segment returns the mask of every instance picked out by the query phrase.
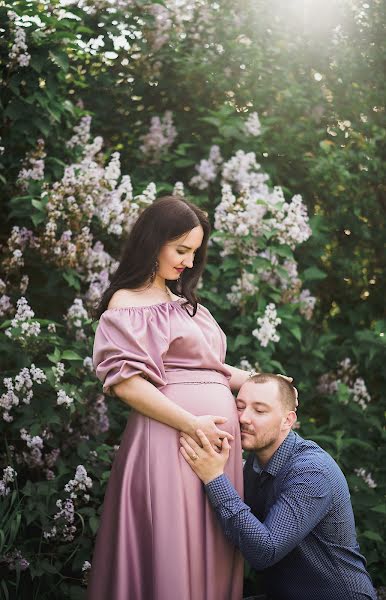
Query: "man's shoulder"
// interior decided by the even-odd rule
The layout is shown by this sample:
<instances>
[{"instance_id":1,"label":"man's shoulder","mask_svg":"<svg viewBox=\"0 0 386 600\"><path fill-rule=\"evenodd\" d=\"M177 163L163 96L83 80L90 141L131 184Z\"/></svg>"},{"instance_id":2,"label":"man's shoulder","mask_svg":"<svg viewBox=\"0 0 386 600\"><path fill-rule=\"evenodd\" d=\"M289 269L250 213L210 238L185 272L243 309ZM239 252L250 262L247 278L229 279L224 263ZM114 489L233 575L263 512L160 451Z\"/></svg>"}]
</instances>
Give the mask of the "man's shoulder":
<instances>
[{"instance_id":1,"label":"man's shoulder","mask_svg":"<svg viewBox=\"0 0 386 600\"><path fill-rule=\"evenodd\" d=\"M303 438L297 434L293 453L290 462L290 470L302 472L308 471L321 472L325 477L333 482L346 482L344 475L339 466L331 455L314 441Z\"/></svg>"}]
</instances>

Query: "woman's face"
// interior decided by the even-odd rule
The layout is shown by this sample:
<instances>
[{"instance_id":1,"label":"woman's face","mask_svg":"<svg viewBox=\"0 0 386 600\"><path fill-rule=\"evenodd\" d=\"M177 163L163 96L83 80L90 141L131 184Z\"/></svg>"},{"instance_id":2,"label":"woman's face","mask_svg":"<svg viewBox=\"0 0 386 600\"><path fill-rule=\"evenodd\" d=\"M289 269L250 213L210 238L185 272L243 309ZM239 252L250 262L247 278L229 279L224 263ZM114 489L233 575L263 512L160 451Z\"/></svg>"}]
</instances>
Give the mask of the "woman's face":
<instances>
[{"instance_id":1,"label":"woman's face","mask_svg":"<svg viewBox=\"0 0 386 600\"><path fill-rule=\"evenodd\" d=\"M168 242L162 247L158 256L159 270L158 268L157 276L166 280L177 280L185 268L192 268L196 251L201 245L203 240L204 234L203 228L199 225L175 240Z\"/></svg>"}]
</instances>

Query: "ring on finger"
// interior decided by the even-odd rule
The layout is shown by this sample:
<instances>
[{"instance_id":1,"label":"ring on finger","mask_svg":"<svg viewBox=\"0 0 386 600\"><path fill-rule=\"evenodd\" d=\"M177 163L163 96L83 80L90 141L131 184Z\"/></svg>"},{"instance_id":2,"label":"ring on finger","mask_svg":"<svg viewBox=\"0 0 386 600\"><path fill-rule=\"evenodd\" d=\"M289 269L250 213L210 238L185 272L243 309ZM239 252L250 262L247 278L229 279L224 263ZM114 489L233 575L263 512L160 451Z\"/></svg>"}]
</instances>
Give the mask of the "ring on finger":
<instances>
[{"instance_id":1,"label":"ring on finger","mask_svg":"<svg viewBox=\"0 0 386 600\"><path fill-rule=\"evenodd\" d=\"M198 459L198 455L197 454L193 454L191 457L192 460L194 461Z\"/></svg>"}]
</instances>

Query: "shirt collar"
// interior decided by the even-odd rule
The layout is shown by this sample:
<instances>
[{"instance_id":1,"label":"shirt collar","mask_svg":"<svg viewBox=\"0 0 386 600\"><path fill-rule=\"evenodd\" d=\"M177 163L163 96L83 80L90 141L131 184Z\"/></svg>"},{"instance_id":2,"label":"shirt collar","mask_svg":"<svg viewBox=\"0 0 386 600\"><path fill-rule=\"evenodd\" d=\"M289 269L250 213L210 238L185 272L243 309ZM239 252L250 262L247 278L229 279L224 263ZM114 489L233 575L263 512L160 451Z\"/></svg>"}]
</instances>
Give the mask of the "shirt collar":
<instances>
[{"instance_id":1,"label":"shirt collar","mask_svg":"<svg viewBox=\"0 0 386 600\"><path fill-rule=\"evenodd\" d=\"M253 468L256 473L260 475L262 472L266 472L275 477L291 455L296 442L297 434L292 431L291 430L285 439L273 455L265 467L262 467L259 463L256 455L254 456L253 463Z\"/></svg>"}]
</instances>

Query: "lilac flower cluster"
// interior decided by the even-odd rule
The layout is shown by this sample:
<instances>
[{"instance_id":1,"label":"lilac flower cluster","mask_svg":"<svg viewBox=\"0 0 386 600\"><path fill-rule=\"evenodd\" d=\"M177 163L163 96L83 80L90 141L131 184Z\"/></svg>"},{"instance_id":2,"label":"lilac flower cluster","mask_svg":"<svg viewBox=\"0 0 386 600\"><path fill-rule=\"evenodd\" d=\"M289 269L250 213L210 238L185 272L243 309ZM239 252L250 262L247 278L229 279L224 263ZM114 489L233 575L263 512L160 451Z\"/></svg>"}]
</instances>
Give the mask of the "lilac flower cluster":
<instances>
[{"instance_id":1,"label":"lilac flower cluster","mask_svg":"<svg viewBox=\"0 0 386 600\"><path fill-rule=\"evenodd\" d=\"M374 480L370 472L368 472L363 468L358 468L354 470L354 473L363 480L367 484L369 488L374 489L377 487L377 483Z\"/></svg>"},{"instance_id":2,"label":"lilac flower cluster","mask_svg":"<svg viewBox=\"0 0 386 600\"><path fill-rule=\"evenodd\" d=\"M13 25L14 32L15 36L14 41L9 54L9 61L7 66L11 68L14 64L18 67L26 67L30 64L31 56L28 52L28 47L26 43L26 34L24 29L15 23L18 17L18 15L13 11L8 11L7 15Z\"/></svg>"},{"instance_id":3,"label":"lilac flower cluster","mask_svg":"<svg viewBox=\"0 0 386 600\"><path fill-rule=\"evenodd\" d=\"M73 303L69 308L64 318L67 324L67 327L70 332L75 332L75 337L78 341L86 339L86 334L83 328L85 323L89 318L88 311L84 308L82 299L76 298Z\"/></svg>"},{"instance_id":4,"label":"lilac flower cluster","mask_svg":"<svg viewBox=\"0 0 386 600\"><path fill-rule=\"evenodd\" d=\"M173 113L170 111L165 111L164 115L161 120L159 116L152 117L149 132L142 137L143 143L140 148L144 155L148 158L150 163L156 164L160 162L162 156L170 147L173 143L177 135L177 131L173 124Z\"/></svg>"},{"instance_id":5,"label":"lilac flower cluster","mask_svg":"<svg viewBox=\"0 0 386 600\"><path fill-rule=\"evenodd\" d=\"M183 182L179 181L175 183L173 190L173 195L175 196L179 196L183 198L185 197L184 186Z\"/></svg>"},{"instance_id":6,"label":"lilac flower cluster","mask_svg":"<svg viewBox=\"0 0 386 600\"><path fill-rule=\"evenodd\" d=\"M108 409L106 404L104 394L98 394L94 400L90 401L86 418L82 421L88 434L95 436L97 436L108 431L110 427L110 421L107 413Z\"/></svg>"},{"instance_id":7,"label":"lilac flower cluster","mask_svg":"<svg viewBox=\"0 0 386 600\"><path fill-rule=\"evenodd\" d=\"M30 565L29 561L24 558L21 553L18 549L14 549L8 553L4 555L0 558L1 562L3 562L7 564L9 570L13 571L14 570L18 570L23 571L27 569Z\"/></svg>"},{"instance_id":8,"label":"lilac flower cluster","mask_svg":"<svg viewBox=\"0 0 386 600\"><path fill-rule=\"evenodd\" d=\"M203 190L208 188L209 184L215 181L218 175L223 159L221 155L219 146L213 145L210 150L208 159L202 159L199 164L195 166L195 169L199 174L192 177L189 183L190 186Z\"/></svg>"},{"instance_id":9,"label":"lilac flower cluster","mask_svg":"<svg viewBox=\"0 0 386 600\"><path fill-rule=\"evenodd\" d=\"M10 413L12 408L19 405L20 401L28 405L33 397L33 383L40 385L47 380L44 372L33 364L32 363L30 368L22 368L20 372L16 375L14 379L10 378L3 378L3 384L7 391L0 396L0 407L4 410L3 415L3 419L8 422L13 422L13 417Z\"/></svg>"},{"instance_id":10,"label":"lilac flower cluster","mask_svg":"<svg viewBox=\"0 0 386 600\"><path fill-rule=\"evenodd\" d=\"M266 308L263 316L258 318L257 321L259 328L257 328L252 331L252 335L258 339L262 347L266 347L270 341L277 342L281 339L276 329L281 322L281 319L277 315L277 311L275 306L273 303L269 303Z\"/></svg>"},{"instance_id":11,"label":"lilac flower cluster","mask_svg":"<svg viewBox=\"0 0 386 600\"><path fill-rule=\"evenodd\" d=\"M57 405L62 406L60 405L65 405L66 408L68 408L74 404L74 398L66 394L66 392L62 389L61 389L57 391Z\"/></svg>"},{"instance_id":12,"label":"lilac flower cluster","mask_svg":"<svg viewBox=\"0 0 386 600\"><path fill-rule=\"evenodd\" d=\"M327 373L321 376L318 383L317 390L320 394L331 395L336 394L340 383L344 384L347 388L349 392L349 396L352 401L360 406L362 410L366 410L368 404L371 400L370 394L368 392L365 382L362 378L357 376L357 366L353 365L350 358L346 358L340 362L336 371ZM344 401L347 405L348 400Z\"/></svg>"},{"instance_id":13,"label":"lilac flower cluster","mask_svg":"<svg viewBox=\"0 0 386 600\"><path fill-rule=\"evenodd\" d=\"M251 136L256 137L260 135L261 133L261 125L258 114L257 112L251 112L253 113L249 114L247 119L245 123L244 124L244 130L247 136Z\"/></svg>"},{"instance_id":14,"label":"lilac flower cluster","mask_svg":"<svg viewBox=\"0 0 386 600\"><path fill-rule=\"evenodd\" d=\"M246 153L242 150L238 150L234 156L224 163L222 170L222 182L234 185L235 189L240 192L248 190L252 195L257 194L266 195L268 191L265 183L270 177L261 171L261 165L256 160L256 156L254 152L250 152Z\"/></svg>"},{"instance_id":15,"label":"lilac flower cluster","mask_svg":"<svg viewBox=\"0 0 386 600\"><path fill-rule=\"evenodd\" d=\"M59 499L55 502L58 509L53 518L55 523L50 529L45 531L43 535L46 540L55 539L60 539L68 542L73 540L76 532L76 527L74 523L75 517L75 506L74 501L78 502L82 500L87 503L90 498L89 494L85 492L92 487L92 481L83 465L79 465L76 469L75 477L66 484L64 490L71 496L65 500Z\"/></svg>"},{"instance_id":16,"label":"lilac flower cluster","mask_svg":"<svg viewBox=\"0 0 386 600\"><path fill-rule=\"evenodd\" d=\"M17 182L24 192L28 189L28 184L30 180L37 181L44 180L45 163L44 160L46 156L44 140L38 139L36 148L32 152L28 153L25 159L26 167L22 168L17 177Z\"/></svg>"},{"instance_id":17,"label":"lilac flower cluster","mask_svg":"<svg viewBox=\"0 0 386 600\"><path fill-rule=\"evenodd\" d=\"M2 269L6 275L19 270L24 266L23 252L28 248L35 248L37 245L37 240L32 231L24 227L14 226L12 229L6 245L2 247L2 251L5 256L2 260ZM27 286L28 284L28 276L27 278ZM5 286L4 281L3 284Z\"/></svg>"},{"instance_id":18,"label":"lilac flower cluster","mask_svg":"<svg viewBox=\"0 0 386 600\"><path fill-rule=\"evenodd\" d=\"M91 124L92 120L91 116L87 115L82 117L78 125L75 126L73 136L66 143L67 148L74 148L78 146L82 147L88 144L90 140L91 134Z\"/></svg>"},{"instance_id":19,"label":"lilac flower cluster","mask_svg":"<svg viewBox=\"0 0 386 600\"><path fill-rule=\"evenodd\" d=\"M85 492L92 487L92 479L88 476L87 471L83 465L78 465L76 469L75 477L66 484L64 488L66 492L70 494L70 499L76 499L79 497L83 498L84 501L88 502L90 498L89 494Z\"/></svg>"},{"instance_id":20,"label":"lilac flower cluster","mask_svg":"<svg viewBox=\"0 0 386 600\"><path fill-rule=\"evenodd\" d=\"M28 338L39 336L41 329L40 323L32 318L35 314L24 297L21 297L17 302L17 310L15 315L11 322L11 326L5 330L5 333L8 337L18 341L24 348L29 342Z\"/></svg>"},{"instance_id":21,"label":"lilac flower cluster","mask_svg":"<svg viewBox=\"0 0 386 600\"><path fill-rule=\"evenodd\" d=\"M59 509L53 518L56 523L51 529L44 532L43 536L46 540L55 539L60 539L69 542L73 540L76 532L76 526L74 525L75 509L74 504L72 499L67 499L63 502L61 499L57 499L56 505Z\"/></svg>"},{"instance_id":22,"label":"lilac flower cluster","mask_svg":"<svg viewBox=\"0 0 386 600\"><path fill-rule=\"evenodd\" d=\"M244 270L242 270L241 277L236 279L236 284L232 285L231 292L226 295L228 300L232 305L239 306L243 305L246 301L248 297L252 297L257 295L259 289L255 274Z\"/></svg>"},{"instance_id":23,"label":"lilac flower cluster","mask_svg":"<svg viewBox=\"0 0 386 600\"><path fill-rule=\"evenodd\" d=\"M9 494L11 490L8 484L14 482L17 475L17 472L11 466L7 466L7 467L3 469L3 476L1 480L0 481L0 496L5 496Z\"/></svg>"}]
</instances>

